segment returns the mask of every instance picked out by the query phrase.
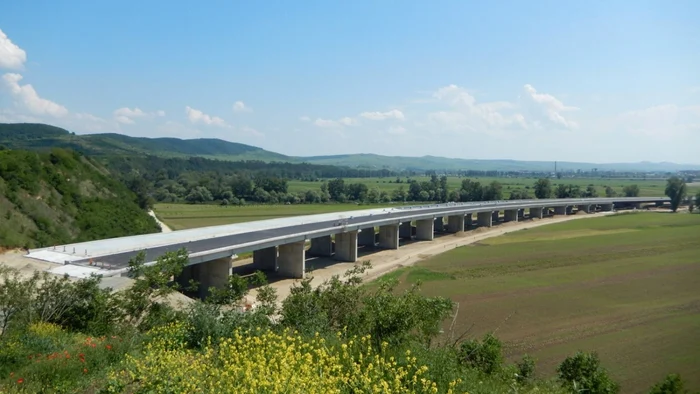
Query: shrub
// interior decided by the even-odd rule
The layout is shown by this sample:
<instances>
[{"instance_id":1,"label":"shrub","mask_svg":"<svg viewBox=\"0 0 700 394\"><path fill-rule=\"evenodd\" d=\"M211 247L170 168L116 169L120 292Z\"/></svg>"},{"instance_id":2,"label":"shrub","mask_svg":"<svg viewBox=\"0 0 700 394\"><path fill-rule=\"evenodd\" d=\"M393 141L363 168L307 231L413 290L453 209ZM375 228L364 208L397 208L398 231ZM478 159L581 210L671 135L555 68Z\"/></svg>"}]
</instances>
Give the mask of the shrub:
<instances>
[{"instance_id":1,"label":"shrub","mask_svg":"<svg viewBox=\"0 0 700 394\"><path fill-rule=\"evenodd\" d=\"M519 383L524 383L532 379L534 376L536 365L535 361L530 355L525 355L522 360L516 363L517 371L517 379Z\"/></svg>"},{"instance_id":2,"label":"shrub","mask_svg":"<svg viewBox=\"0 0 700 394\"><path fill-rule=\"evenodd\" d=\"M500 340L491 334L487 334L482 341L474 339L463 342L460 347L460 357L463 363L484 373L490 375L500 371L503 365L502 346Z\"/></svg>"},{"instance_id":3,"label":"shrub","mask_svg":"<svg viewBox=\"0 0 700 394\"><path fill-rule=\"evenodd\" d=\"M560 365L557 369L558 377L564 387L573 391L578 392L582 391L587 393L596 394L613 394L619 392L619 385L610 378L606 370L600 366L600 361L597 353L588 353L578 352L573 356L567 357Z\"/></svg>"},{"instance_id":4,"label":"shrub","mask_svg":"<svg viewBox=\"0 0 700 394\"><path fill-rule=\"evenodd\" d=\"M684 389L684 383L679 374L669 374L660 382L654 385L649 392L649 394L681 394L688 393L688 391Z\"/></svg>"}]
</instances>

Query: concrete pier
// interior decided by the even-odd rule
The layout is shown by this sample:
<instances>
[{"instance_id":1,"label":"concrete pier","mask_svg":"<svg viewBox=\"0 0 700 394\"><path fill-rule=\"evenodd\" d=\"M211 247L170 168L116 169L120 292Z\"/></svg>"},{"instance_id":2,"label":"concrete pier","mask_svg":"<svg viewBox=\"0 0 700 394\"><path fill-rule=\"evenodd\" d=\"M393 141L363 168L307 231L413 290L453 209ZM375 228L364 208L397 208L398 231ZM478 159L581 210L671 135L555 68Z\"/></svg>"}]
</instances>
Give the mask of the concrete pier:
<instances>
[{"instance_id":1,"label":"concrete pier","mask_svg":"<svg viewBox=\"0 0 700 394\"><path fill-rule=\"evenodd\" d=\"M334 257L336 260L348 262L357 262L358 235L358 231L348 231L350 232L340 233L335 235L335 252Z\"/></svg>"},{"instance_id":2,"label":"concrete pier","mask_svg":"<svg viewBox=\"0 0 700 394\"><path fill-rule=\"evenodd\" d=\"M305 278L305 242L302 241L280 245L279 247L278 265L279 267L278 274L284 277L295 278Z\"/></svg>"},{"instance_id":3,"label":"concrete pier","mask_svg":"<svg viewBox=\"0 0 700 394\"><path fill-rule=\"evenodd\" d=\"M399 229L399 235L401 239L411 239L412 237L413 229L410 221L405 221L400 224Z\"/></svg>"},{"instance_id":4,"label":"concrete pier","mask_svg":"<svg viewBox=\"0 0 700 394\"><path fill-rule=\"evenodd\" d=\"M209 294L209 287L220 288L224 287L228 284L229 276L231 275L232 261L231 256L204 262L200 264L187 266L183 271L176 279L179 284L184 288L188 287L191 279L199 284L197 292L197 296L202 299L206 298Z\"/></svg>"},{"instance_id":5,"label":"concrete pier","mask_svg":"<svg viewBox=\"0 0 700 394\"><path fill-rule=\"evenodd\" d=\"M591 209L591 205L587 204L583 204L577 206L578 211L583 211L587 213L590 213Z\"/></svg>"},{"instance_id":6,"label":"concrete pier","mask_svg":"<svg viewBox=\"0 0 700 394\"><path fill-rule=\"evenodd\" d=\"M540 219L543 217L543 208L530 208L529 210L530 214L529 214L531 219L537 218Z\"/></svg>"},{"instance_id":7,"label":"concrete pier","mask_svg":"<svg viewBox=\"0 0 700 394\"><path fill-rule=\"evenodd\" d=\"M518 208L517 213L518 220L524 220L525 218L524 209L519 209Z\"/></svg>"},{"instance_id":8,"label":"concrete pier","mask_svg":"<svg viewBox=\"0 0 700 394\"><path fill-rule=\"evenodd\" d=\"M442 232L445 230L444 227L444 219L441 215L441 217L436 217L434 220L434 231L437 232Z\"/></svg>"},{"instance_id":9,"label":"concrete pier","mask_svg":"<svg viewBox=\"0 0 700 394\"><path fill-rule=\"evenodd\" d=\"M492 224L497 224L500 220L500 213L499 211L495 211L493 212L492 213Z\"/></svg>"},{"instance_id":10,"label":"concrete pier","mask_svg":"<svg viewBox=\"0 0 700 394\"><path fill-rule=\"evenodd\" d=\"M614 210L614 204L610 203L612 204L602 204L601 206L601 210L605 212L610 212Z\"/></svg>"},{"instance_id":11,"label":"concrete pier","mask_svg":"<svg viewBox=\"0 0 700 394\"><path fill-rule=\"evenodd\" d=\"M358 237L358 246L369 246L374 247L376 243L376 238L374 226L369 228L365 228L360 230Z\"/></svg>"},{"instance_id":12,"label":"concrete pier","mask_svg":"<svg viewBox=\"0 0 700 394\"><path fill-rule=\"evenodd\" d=\"M253 265L254 269L266 272L276 272L278 268L278 254L277 247L271 247L263 249L257 250L253 252Z\"/></svg>"},{"instance_id":13,"label":"concrete pier","mask_svg":"<svg viewBox=\"0 0 700 394\"><path fill-rule=\"evenodd\" d=\"M505 210L504 213L504 221L507 222L517 222L518 220L518 210L516 209L514 210Z\"/></svg>"},{"instance_id":14,"label":"concrete pier","mask_svg":"<svg viewBox=\"0 0 700 394\"><path fill-rule=\"evenodd\" d=\"M573 214L573 210L574 206L567 206L566 209L566 215L570 215Z\"/></svg>"},{"instance_id":15,"label":"concrete pier","mask_svg":"<svg viewBox=\"0 0 700 394\"><path fill-rule=\"evenodd\" d=\"M424 219L416 221L416 240L426 240L430 241L434 239L434 219Z\"/></svg>"},{"instance_id":16,"label":"concrete pier","mask_svg":"<svg viewBox=\"0 0 700 394\"><path fill-rule=\"evenodd\" d=\"M386 225L384 226L380 226L379 231L379 247L385 249L399 249L399 225Z\"/></svg>"},{"instance_id":17,"label":"concrete pier","mask_svg":"<svg viewBox=\"0 0 700 394\"><path fill-rule=\"evenodd\" d=\"M477 215L477 221L479 226L482 227L492 227L493 223L492 222L493 215L492 212L479 212Z\"/></svg>"},{"instance_id":18,"label":"concrete pier","mask_svg":"<svg viewBox=\"0 0 700 394\"><path fill-rule=\"evenodd\" d=\"M319 256L328 257L332 256L333 250L333 243L332 238L329 234L328 236L324 236L311 239L311 245L307 253L312 256Z\"/></svg>"},{"instance_id":19,"label":"concrete pier","mask_svg":"<svg viewBox=\"0 0 700 394\"><path fill-rule=\"evenodd\" d=\"M568 210L566 209L569 207L565 206L556 206L558 207L554 207L554 214L557 215L566 215Z\"/></svg>"},{"instance_id":20,"label":"concrete pier","mask_svg":"<svg viewBox=\"0 0 700 394\"><path fill-rule=\"evenodd\" d=\"M447 231L450 233L456 233L463 232L465 228L465 219L464 215L460 215L450 216L448 218L448 227Z\"/></svg>"},{"instance_id":21,"label":"concrete pier","mask_svg":"<svg viewBox=\"0 0 700 394\"><path fill-rule=\"evenodd\" d=\"M469 213L470 214L466 214L465 219L465 227L469 228L470 227L473 225L473 214Z\"/></svg>"}]
</instances>

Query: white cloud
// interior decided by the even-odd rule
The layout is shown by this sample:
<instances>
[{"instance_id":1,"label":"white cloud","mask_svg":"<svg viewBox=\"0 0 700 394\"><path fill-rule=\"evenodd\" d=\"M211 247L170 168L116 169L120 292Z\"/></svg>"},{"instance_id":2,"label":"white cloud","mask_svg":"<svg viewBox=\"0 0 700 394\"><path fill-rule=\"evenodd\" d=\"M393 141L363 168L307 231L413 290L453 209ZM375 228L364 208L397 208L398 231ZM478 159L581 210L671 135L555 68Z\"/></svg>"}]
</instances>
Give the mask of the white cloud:
<instances>
[{"instance_id":1,"label":"white cloud","mask_svg":"<svg viewBox=\"0 0 700 394\"><path fill-rule=\"evenodd\" d=\"M372 120L384 120L391 119L404 120L404 114L400 110L394 109L386 112L377 112L379 111L371 112L364 112L360 114L361 117Z\"/></svg>"},{"instance_id":2,"label":"white cloud","mask_svg":"<svg viewBox=\"0 0 700 394\"><path fill-rule=\"evenodd\" d=\"M343 125L347 126L351 126L357 124L357 122L355 119L348 117L342 117L338 122Z\"/></svg>"},{"instance_id":3,"label":"white cloud","mask_svg":"<svg viewBox=\"0 0 700 394\"><path fill-rule=\"evenodd\" d=\"M236 101L233 105L233 111L237 113L248 112L252 112L252 108L248 107L243 101Z\"/></svg>"},{"instance_id":4,"label":"white cloud","mask_svg":"<svg viewBox=\"0 0 700 394\"><path fill-rule=\"evenodd\" d=\"M54 102L40 97L35 90L30 84L22 85L19 84L23 77L19 74L13 73L7 73L2 76L4 84L9 90L12 95L15 99L15 104L32 113L38 115L49 115L55 117L61 117L68 114L68 110L64 107Z\"/></svg>"},{"instance_id":5,"label":"white cloud","mask_svg":"<svg viewBox=\"0 0 700 394\"><path fill-rule=\"evenodd\" d=\"M531 84L525 84L523 90L524 88L526 103L530 103L529 107L536 113L539 112L545 116L545 120L549 122L551 125L560 126L569 129L574 129L578 128L577 122L565 118L562 114L564 112L577 110L578 108L564 105L560 100L549 94L537 93L536 89Z\"/></svg>"},{"instance_id":6,"label":"white cloud","mask_svg":"<svg viewBox=\"0 0 700 394\"><path fill-rule=\"evenodd\" d=\"M299 120L303 122L308 122L310 121L310 117L306 116L303 116L299 117Z\"/></svg>"},{"instance_id":7,"label":"white cloud","mask_svg":"<svg viewBox=\"0 0 700 394\"><path fill-rule=\"evenodd\" d=\"M127 107L123 107L118 109L113 112L114 118L117 122L124 124L134 124L136 118L147 118L160 117L165 116L165 112L161 110L149 113L145 112L138 108L131 109Z\"/></svg>"},{"instance_id":8,"label":"white cloud","mask_svg":"<svg viewBox=\"0 0 700 394\"><path fill-rule=\"evenodd\" d=\"M338 127L340 125L339 122L333 120L327 119L318 118L313 122L316 126L324 128Z\"/></svg>"},{"instance_id":9,"label":"white cloud","mask_svg":"<svg viewBox=\"0 0 700 394\"><path fill-rule=\"evenodd\" d=\"M26 52L11 41L4 32L0 28L0 68L13 69L22 69L24 64L26 61Z\"/></svg>"},{"instance_id":10,"label":"white cloud","mask_svg":"<svg viewBox=\"0 0 700 394\"><path fill-rule=\"evenodd\" d=\"M221 127L230 127L223 119L215 116L211 116L202 112L202 111L186 106L185 111L188 118L190 122L194 124L199 123Z\"/></svg>"}]
</instances>

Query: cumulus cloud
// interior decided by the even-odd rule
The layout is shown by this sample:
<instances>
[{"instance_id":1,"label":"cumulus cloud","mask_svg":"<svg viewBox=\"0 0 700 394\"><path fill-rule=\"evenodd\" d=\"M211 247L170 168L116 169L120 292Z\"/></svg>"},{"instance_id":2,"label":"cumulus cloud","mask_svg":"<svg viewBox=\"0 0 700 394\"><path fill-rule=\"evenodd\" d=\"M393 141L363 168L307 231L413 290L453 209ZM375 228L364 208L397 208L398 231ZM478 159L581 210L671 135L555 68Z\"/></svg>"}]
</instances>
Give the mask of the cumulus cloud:
<instances>
[{"instance_id":1,"label":"cumulus cloud","mask_svg":"<svg viewBox=\"0 0 700 394\"><path fill-rule=\"evenodd\" d=\"M670 139L679 137L685 135L697 135L700 131L700 106L680 106L673 104L665 104L638 110L627 111L618 115L608 127L610 130L621 130L632 134L650 137L656 137L664 139Z\"/></svg>"},{"instance_id":2,"label":"cumulus cloud","mask_svg":"<svg viewBox=\"0 0 700 394\"><path fill-rule=\"evenodd\" d=\"M364 112L359 115L362 117L371 120L384 120L391 119L404 120L404 114L400 110L394 109L386 112L377 112L379 111L371 112Z\"/></svg>"},{"instance_id":3,"label":"cumulus cloud","mask_svg":"<svg viewBox=\"0 0 700 394\"><path fill-rule=\"evenodd\" d=\"M23 79L22 75L14 73L8 73L3 75L2 79L5 86L15 99L15 104L27 110L33 114L40 115L49 115L53 117L62 117L68 114L68 111L65 107L54 102L40 97L31 84L20 85L20 81Z\"/></svg>"},{"instance_id":4,"label":"cumulus cloud","mask_svg":"<svg viewBox=\"0 0 700 394\"><path fill-rule=\"evenodd\" d=\"M236 101L233 105L233 111L237 113L250 112L252 112L252 108L248 107L243 101Z\"/></svg>"},{"instance_id":5,"label":"cumulus cloud","mask_svg":"<svg viewBox=\"0 0 700 394\"><path fill-rule=\"evenodd\" d=\"M348 117L342 117L338 122L343 125L347 126L351 126L357 124L357 122L355 119Z\"/></svg>"},{"instance_id":6,"label":"cumulus cloud","mask_svg":"<svg viewBox=\"0 0 700 394\"><path fill-rule=\"evenodd\" d=\"M310 121L310 117L306 116L303 116L299 117L299 120L303 122L308 122Z\"/></svg>"},{"instance_id":7,"label":"cumulus cloud","mask_svg":"<svg viewBox=\"0 0 700 394\"><path fill-rule=\"evenodd\" d=\"M186 106L185 110L188 120L193 124L201 123L202 124L215 126L222 127L230 127L222 118L206 114L199 110Z\"/></svg>"},{"instance_id":8,"label":"cumulus cloud","mask_svg":"<svg viewBox=\"0 0 700 394\"><path fill-rule=\"evenodd\" d=\"M4 32L0 28L0 68L13 69L22 69L24 64L26 61L26 52L10 40Z\"/></svg>"},{"instance_id":9,"label":"cumulus cloud","mask_svg":"<svg viewBox=\"0 0 700 394\"><path fill-rule=\"evenodd\" d=\"M563 116L563 112L578 110L578 108L564 105L562 102L550 94L539 93L530 83L523 86L524 92L525 102L531 104L529 107L535 112L540 112L545 116L545 120L549 122L552 125L560 126L569 129L574 129L578 127L578 124L574 121L567 119Z\"/></svg>"},{"instance_id":10,"label":"cumulus cloud","mask_svg":"<svg viewBox=\"0 0 700 394\"><path fill-rule=\"evenodd\" d=\"M127 107L123 107L118 109L113 112L114 118L117 122L124 124L134 124L136 118L147 118L160 117L165 116L165 112L161 110L153 112L145 112L138 108L131 109Z\"/></svg>"},{"instance_id":11,"label":"cumulus cloud","mask_svg":"<svg viewBox=\"0 0 700 394\"><path fill-rule=\"evenodd\" d=\"M334 120L318 118L313 122L316 126L324 128L339 127L340 123Z\"/></svg>"}]
</instances>

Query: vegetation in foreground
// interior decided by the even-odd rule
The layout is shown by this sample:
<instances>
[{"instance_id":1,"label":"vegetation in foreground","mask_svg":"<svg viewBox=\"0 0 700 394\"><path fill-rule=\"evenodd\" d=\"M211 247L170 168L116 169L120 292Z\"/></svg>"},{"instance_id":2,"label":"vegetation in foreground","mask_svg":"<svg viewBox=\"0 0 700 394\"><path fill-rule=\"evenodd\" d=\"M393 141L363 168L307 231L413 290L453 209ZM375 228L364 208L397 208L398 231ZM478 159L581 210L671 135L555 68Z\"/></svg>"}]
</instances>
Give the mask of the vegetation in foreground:
<instances>
[{"instance_id":1,"label":"vegetation in foreground","mask_svg":"<svg viewBox=\"0 0 700 394\"><path fill-rule=\"evenodd\" d=\"M388 277L400 280L406 286L421 280L424 295L449 297L459 305L459 312L454 321L455 331L481 335L497 330L498 337L504 341L505 356L513 362L527 353L537 359L540 376L555 374L562 358L580 349L597 352L613 378L627 392L641 392L668 373L677 372L689 379L688 386L697 390L700 386L700 343L696 334L700 329L700 294L697 290L700 267L698 263L700 217L696 214L629 213L587 220L579 220L539 227L485 240L473 245L459 248L420 262L416 266L393 272Z\"/></svg>"},{"instance_id":2,"label":"vegetation in foreground","mask_svg":"<svg viewBox=\"0 0 700 394\"><path fill-rule=\"evenodd\" d=\"M253 276L258 285L256 309L245 311L237 306L249 290L250 280L233 275L225 289L210 289L210 296L179 311L168 306L163 297L182 288L168 279L180 273L187 261L185 250L162 256L154 266L144 266L142 256L130 262L134 285L116 294L99 287L99 277L74 281L40 274L25 280L9 269L0 272L0 392L232 392L290 392L523 393L616 393L622 390L645 391L617 383L616 374L610 374L597 354L571 350L561 358L551 381L535 375L540 363L527 354L510 363L505 360L511 349L490 331L483 338L461 330L459 317L465 314L465 307L457 308L448 297L426 295L419 282L407 286L389 278L365 287L360 280L369 263L358 265L342 277L336 277L313 289L309 279L298 282L290 296L279 305L273 288L265 284L263 274ZM660 376L649 393L683 393L683 380L677 375ZM479 314L468 314L470 319L481 318ZM510 238L503 245L519 242ZM623 215L622 221L637 216ZM692 215L666 215L680 218Z\"/></svg>"}]
</instances>

